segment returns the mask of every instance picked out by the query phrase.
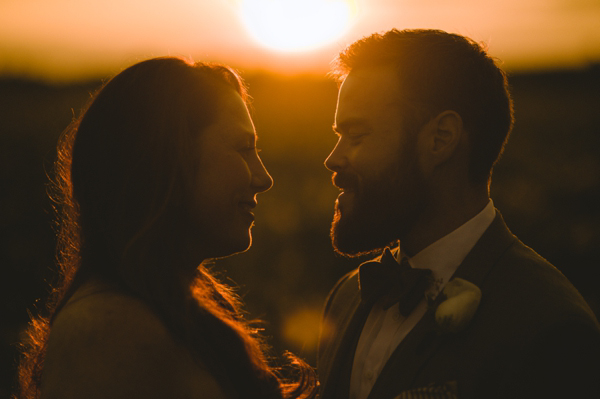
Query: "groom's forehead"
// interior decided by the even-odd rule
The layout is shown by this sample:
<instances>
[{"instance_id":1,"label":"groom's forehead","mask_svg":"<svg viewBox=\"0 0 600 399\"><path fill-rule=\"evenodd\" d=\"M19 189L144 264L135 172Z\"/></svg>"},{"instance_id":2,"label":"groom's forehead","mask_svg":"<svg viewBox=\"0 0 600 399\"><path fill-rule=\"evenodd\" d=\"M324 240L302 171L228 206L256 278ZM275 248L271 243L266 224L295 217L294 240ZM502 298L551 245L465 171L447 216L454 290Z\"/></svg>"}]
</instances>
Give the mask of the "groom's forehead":
<instances>
[{"instance_id":1,"label":"groom's forehead","mask_svg":"<svg viewBox=\"0 0 600 399\"><path fill-rule=\"evenodd\" d=\"M398 76L395 70L391 67L370 67L352 71L344 80L340 86L338 97L338 106L363 108L372 104L380 106L389 105L396 102L401 94L401 89Z\"/></svg>"},{"instance_id":2,"label":"groom's forehead","mask_svg":"<svg viewBox=\"0 0 600 399\"><path fill-rule=\"evenodd\" d=\"M336 124L341 125L347 120L364 119L370 119L376 117L389 117L390 112L396 112L402 96L399 80L394 69L390 67L371 67L353 71L349 74L342 83L339 90L337 107L336 112Z\"/></svg>"}]
</instances>

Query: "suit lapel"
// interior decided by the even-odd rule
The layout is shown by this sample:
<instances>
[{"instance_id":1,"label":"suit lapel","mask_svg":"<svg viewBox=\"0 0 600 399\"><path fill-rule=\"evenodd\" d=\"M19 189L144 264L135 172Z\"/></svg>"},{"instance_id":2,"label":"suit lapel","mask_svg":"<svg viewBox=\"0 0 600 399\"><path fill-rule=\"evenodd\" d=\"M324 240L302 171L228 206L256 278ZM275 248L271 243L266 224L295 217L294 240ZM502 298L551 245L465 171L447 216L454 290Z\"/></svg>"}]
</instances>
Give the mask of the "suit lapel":
<instances>
[{"instance_id":1,"label":"suit lapel","mask_svg":"<svg viewBox=\"0 0 600 399\"><path fill-rule=\"evenodd\" d=\"M360 334L363 326L369 313L370 308L361 303L361 298L356 275L355 278L356 288L352 290L352 296L347 298L347 302L344 304L347 310L346 315L337 326L333 326L335 335L331 341L333 345L327 349L327 353L323 358L332 358L333 360L327 368L326 384L321 395L321 399L330 398L347 398L349 394L350 379L354 355Z\"/></svg>"},{"instance_id":2,"label":"suit lapel","mask_svg":"<svg viewBox=\"0 0 600 399\"><path fill-rule=\"evenodd\" d=\"M423 366L447 337L438 334L435 319L435 308L430 308L409 334L397 347L384 367L371 392L368 399L393 397L403 390L409 389L415 378ZM491 269L502 255L516 239L506 226L498 210L493 222L461 264L453 276L462 278L480 286ZM485 292L483 292L483 300L485 300Z\"/></svg>"}]
</instances>

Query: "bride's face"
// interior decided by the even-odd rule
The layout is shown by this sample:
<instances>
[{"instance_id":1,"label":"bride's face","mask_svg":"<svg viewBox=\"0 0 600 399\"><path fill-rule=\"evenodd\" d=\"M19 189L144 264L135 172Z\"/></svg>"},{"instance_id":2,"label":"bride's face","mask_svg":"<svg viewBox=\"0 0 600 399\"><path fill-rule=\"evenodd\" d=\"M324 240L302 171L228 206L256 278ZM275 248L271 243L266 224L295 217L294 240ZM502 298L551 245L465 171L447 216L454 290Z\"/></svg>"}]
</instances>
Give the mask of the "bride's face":
<instances>
[{"instance_id":1,"label":"bride's face","mask_svg":"<svg viewBox=\"0 0 600 399\"><path fill-rule=\"evenodd\" d=\"M251 229L254 223L253 210L257 203L255 195L269 189L273 182L258 154L256 147L256 133L246 105L238 93L232 89L223 95L219 103L220 112L213 124L200 133L197 141L199 157L199 162L193 204L193 216L201 232L201 242L197 242L207 258L212 258L225 256L248 249L251 244Z\"/></svg>"}]
</instances>

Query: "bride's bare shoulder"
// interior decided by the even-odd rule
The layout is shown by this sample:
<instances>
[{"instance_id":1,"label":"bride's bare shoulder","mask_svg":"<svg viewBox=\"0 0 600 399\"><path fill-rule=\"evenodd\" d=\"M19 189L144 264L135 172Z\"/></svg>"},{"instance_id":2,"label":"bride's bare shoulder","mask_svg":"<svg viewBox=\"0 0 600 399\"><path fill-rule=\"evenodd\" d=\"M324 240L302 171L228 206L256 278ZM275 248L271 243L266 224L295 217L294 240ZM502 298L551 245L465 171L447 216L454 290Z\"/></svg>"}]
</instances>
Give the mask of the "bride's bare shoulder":
<instances>
[{"instance_id":1,"label":"bride's bare shoulder","mask_svg":"<svg viewBox=\"0 0 600 399\"><path fill-rule=\"evenodd\" d=\"M43 398L108 397L140 397L153 398L174 397L191 398L196 397L219 398L223 395L217 383L208 371L194 361L188 351L176 342L158 317L140 300L106 287L86 285L80 288L57 316L52 326L48 342L42 381Z\"/></svg>"}]
</instances>

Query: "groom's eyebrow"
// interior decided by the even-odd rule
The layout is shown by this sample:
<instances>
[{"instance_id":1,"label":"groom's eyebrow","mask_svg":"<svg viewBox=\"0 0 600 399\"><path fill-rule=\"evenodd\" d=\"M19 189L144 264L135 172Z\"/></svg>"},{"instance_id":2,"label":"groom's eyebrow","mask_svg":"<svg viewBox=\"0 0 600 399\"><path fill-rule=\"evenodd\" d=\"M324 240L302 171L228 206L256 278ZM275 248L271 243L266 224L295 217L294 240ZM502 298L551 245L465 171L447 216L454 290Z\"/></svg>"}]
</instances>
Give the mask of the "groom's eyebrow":
<instances>
[{"instance_id":1,"label":"groom's eyebrow","mask_svg":"<svg viewBox=\"0 0 600 399\"><path fill-rule=\"evenodd\" d=\"M333 131L337 134L340 135L344 133L348 132L349 129L354 128L361 128L370 129L370 124L363 119L359 118L352 118L347 120L346 120L339 124L334 123L332 126Z\"/></svg>"}]
</instances>

